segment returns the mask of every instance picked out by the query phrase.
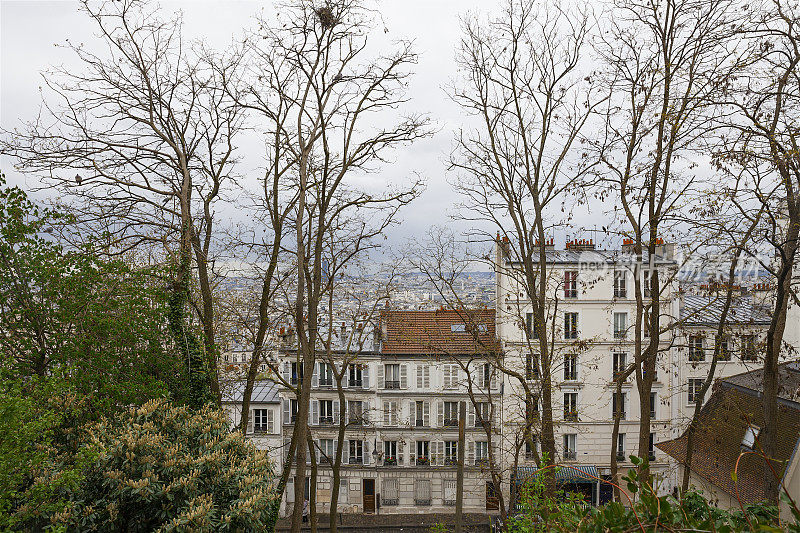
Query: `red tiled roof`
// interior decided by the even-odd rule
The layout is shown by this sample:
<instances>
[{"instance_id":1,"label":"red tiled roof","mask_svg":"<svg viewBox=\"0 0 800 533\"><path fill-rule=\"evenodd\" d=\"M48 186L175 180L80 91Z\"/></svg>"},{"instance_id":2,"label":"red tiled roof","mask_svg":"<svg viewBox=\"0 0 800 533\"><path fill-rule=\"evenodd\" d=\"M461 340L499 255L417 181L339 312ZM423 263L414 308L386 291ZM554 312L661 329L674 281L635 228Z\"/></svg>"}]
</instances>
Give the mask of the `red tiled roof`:
<instances>
[{"instance_id":1,"label":"red tiled roof","mask_svg":"<svg viewBox=\"0 0 800 533\"><path fill-rule=\"evenodd\" d=\"M491 352L498 353L501 345L496 337L495 326L495 311L491 309L465 310L442 309L434 311L399 310L384 310L381 314L381 327L383 338L382 354L449 355L486 354Z\"/></svg>"}]
</instances>

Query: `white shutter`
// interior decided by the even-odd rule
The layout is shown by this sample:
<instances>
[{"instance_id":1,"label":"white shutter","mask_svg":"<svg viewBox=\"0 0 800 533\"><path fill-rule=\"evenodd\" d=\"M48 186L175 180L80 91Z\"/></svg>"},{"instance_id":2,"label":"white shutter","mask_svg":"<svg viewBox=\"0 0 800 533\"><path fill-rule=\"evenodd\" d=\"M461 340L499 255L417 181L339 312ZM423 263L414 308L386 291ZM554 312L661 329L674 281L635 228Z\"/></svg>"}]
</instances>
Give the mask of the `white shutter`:
<instances>
[{"instance_id":1,"label":"white shutter","mask_svg":"<svg viewBox=\"0 0 800 533\"><path fill-rule=\"evenodd\" d=\"M430 420L430 403L429 401L425 401L424 403L423 401L423 425L427 427L431 427Z\"/></svg>"},{"instance_id":2,"label":"white shutter","mask_svg":"<svg viewBox=\"0 0 800 533\"><path fill-rule=\"evenodd\" d=\"M369 424L370 420L370 405L368 401L362 401L362 416L364 423L365 424Z\"/></svg>"},{"instance_id":3,"label":"white shutter","mask_svg":"<svg viewBox=\"0 0 800 533\"><path fill-rule=\"evenodd\" d=\"M294 478L290 477L287 482L286 487L286 500L287 504L294 502Z\"/></svg>"},{"instance_id":4,"label":"white shutter","mask_svg":"<svg viewBox=\"0 0 800 533\"><path fill-rule=\"evenodd\" d=\"M317 400L312 400L311 404L312 410L312 425L319 425L319 401Z\"/></svg>"},{"instance_id":5,"label":"white shutter","mask_svg":"<svg viewBox=\"0 0 800 533\"><path fill-rule=\"evenodd\" d=\"M248 425L247 423L246 433L249 434L253 433L254 429L254 409L250 408L249 410Z\"/></svg>"},{"instance_id":6,"label":"white shutter","mask_svg":"<svg viewBox=\"0 0 800 533\"><path fill-rule=\"evenodd\" d=\"M437 404L437 427L444 427L444 402L442 401L438 401Z\"/></svg>"},{"instance_id":7,"label":"white shutter","mask_svg":"<svg viewBox=\"0 0 800 533\"><path fill-rule=\"evenodd\" d=\"M496 368L492 367L490 369L490 383L489 385L490 389L497 389L498 384L497 381L497 372Z\"/></svg>"},{"instance_id":8,"label":"white shutter","mask_svg":"<svg viewBox=\"0 0 800 533\"><path fill-rule=\"evenodd\" d=\"M443 368L443 388L445 389L449 389L450 387L451 380L450 375L450 365L444 365Z\"/></svg>"},{"instance_id":9,"label":"white shutter","mask_svg":"<svg viewBox=\"0 0 800 533\"><path fill-rule=\"evenodd\" d=\"M369 375L369 365L365 363L363 366L362 373L362 378L363 388L367 390L370 386Z\"/></svg>"},{"instance_id":10,"label":"white shutter","mask_svg":"<svg viewBox=\"0 0 800 533\"><path fill-rule=\"evenodd\" d=\"M485 388L484 375L484 366L483 364L479 364L477 368L478 370L478 376L476 382L477 388L481 389L481 390Z\"/></svg>"},{"instance_id":11,"label":"white shutter","mask_svg":"<svg viewBox=\"0 0 800 533\"><path fill-rule=\"evenodd\" d=\"M316 364L313 366L312 379L312 387L318 387L319 380L319 376L318 367L323 363L318 363L320 364Z\"/></svg>"},{"instance_id":12,"label":"white shutter","mask_svg":"<svg viewBox=\"0 0 800 533\"><path fill-rule=\"evenodd\" d=\"M289 361L285 361L283 367L283 378L287 384L291 383L291 369Z\"/></svg>"},{"instance_id":13,"label":"white shutter","mask_svg":"<svg viewBox=\"0 0 800 533\"><path fill-rule=\"evenodd\" d=\"M267 411L267 428L269 433L272 434L276 433L275 428L274 412L273 408L269 408Z\"/></svg>"},{"instance_id":14,"label":"white shutter","mask_svg":"<svg viewBox=\"0 0 800 533\"><path fill-rule=\"evenodd\" d=\"M474 441L470 441L468 442L467 451L468 451L467 456L467 464L470 465L474 465L475 463L475 445Z\"/></svg>"},{"instance_id":15,"label":"white shutter","mask_svg":"<svg viewBox=\"0 0 800 533\"><path fill-rule=\"evenodd\" d=\"M476 415L475 410L475 406L471 400L468 404L467 426L471 428L475 427Z\"/></svg>"},{"instance_id":16,"label":"white shutter","mask_svg":"<svg viewBox=\"0 0 800 533\"><path fill-rule=\"evenodd\" d=\"M390 406L389 402L383 402L383 422L384 426L389 426L390 424Z\"/></svg>"},{"instance_id":17,"label":"white shutter","mask_svg":"<svg viewBox=\"0 0 800 533\"><path fill-rule=\"evenodd\" d=\"M423 386L426 390L430 388L430 366L426 365L425 365L423 369L424 371L424 381Z\"/></svg>"},{"instance_id":18,"label":"white shutter","mask_svg":"<svg viewBox=\"0 0 800 533\"><path fill-rule=\"evenodd\" d=\"M416 465L417 461L417 448L416 441L412 440L410 444L411 444L410 455L410 459L409 464L413 466L414 465Z\"/></svg>"},{"instance_id":19,"label":"white shutter","mask_svg":"<svg viewBox=\"0 0 800 533\"><path fill-rule=\"evenodd\" d=\"M349 464L349 443L348 439L343 441L342 460L342 464Z\"/></svg>"},{"instance_id":20,"label":"white shutter","mask_svg":"<svg viewBox=\"0 0 800 533\"><path fill-rule=\"evenodd\" d=\"M286 398L282 399L283 407L283 423L288 425L291 421L290 406L290 400Z\"/></svg>"},{"instance_id":21,"label":"white shutter","mask_svg":"<svg viewBox=\"0 0 800 533\"><path fill-rule=\"evenodd\" d=\"M416 385L418 389L422 389L424 385L423 384L423 367L421 364L417 364L416 367Z\"/></svg>"},{"instance_id":22,"label":"white shutter","mask_svg":"<svg viewBox=\"0 0 800 533\"><path fill-rule=\"evenodd\" d=\"M339 400L334 400L333 403L333 418L334 424L339 424L340 418L340 404Z\"/></svg>"},{"instance_id":23,"label":"white shutter","mask_svg":"<svg viewBox=\"0 0 800 533\"><path fill-rule=\"evenodd\" d=\"M343 371L342 386L345 388L349 387L349 370L348 366L343 364Z\"/></svg>"},{"instance_id":24,"label":"white shutter","mask_svg":"<svg viewBox=\"0 0 800 533\"><path fill-rule=\"evenodd\" d=\"M378 389L382 389L385 387L384 382L384 365L379 363L377 371L377 387Z\"/></svg>"},{"instance_id":25,"label":"white shutter","mask_svg":"<svg viewBox=\"0 0 800 533\"><path fill-rule=\"evenodd\" d=\"M413 428L416 424L416 402L412 400L409 403L410 424Z\"/></svg>"},{"instance_id":26,"label":"white shutter","mask_svg":"<svg viewBox=\"0 0 800 533\"><path fill-rule=\"evenodd\" d=\"M366 439L363 442L363 464L365 465L369 465L371 456L369 448L369 443Z\"/></svg>"},{"instance_id":27,"label":"white shutter","mask_svg":"<svg viewBox=\"0 0 800 533\"><path fill-rule=\"evenodd\" d=\"M398 465L402 465L403 464L404 452L404 443L401 439L397 444L397 461Z\"/></svg>"},{"instance_id":28,"label":"white shutter","mask_svg":"<svg viewBox=\"0 0 800 533\"><path fill-rule=\"evenodd\" d=\"M400 365L400 388L403 389L407 389L408 387L407 365L403 364L404 365Z\"/></svg>"}]
</instances>

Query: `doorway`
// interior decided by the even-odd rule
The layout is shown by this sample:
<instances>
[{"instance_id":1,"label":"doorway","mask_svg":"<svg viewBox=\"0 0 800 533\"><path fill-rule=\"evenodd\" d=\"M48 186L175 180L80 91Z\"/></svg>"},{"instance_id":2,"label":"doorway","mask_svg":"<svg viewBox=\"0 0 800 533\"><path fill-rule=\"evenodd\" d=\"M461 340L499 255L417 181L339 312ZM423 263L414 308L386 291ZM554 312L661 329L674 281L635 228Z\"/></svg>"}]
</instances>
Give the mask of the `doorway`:
<instances>
[{"instance_id":1,"label":"doorway","mask_svg":"<svg viewBox=\"0 0 800 533\"><path fill-rule=\"evenodd\" d=\"M363 509L365 513L374 513L376 504L375 497L375 479L363 479Z\"/></svg>"}]
</instances>

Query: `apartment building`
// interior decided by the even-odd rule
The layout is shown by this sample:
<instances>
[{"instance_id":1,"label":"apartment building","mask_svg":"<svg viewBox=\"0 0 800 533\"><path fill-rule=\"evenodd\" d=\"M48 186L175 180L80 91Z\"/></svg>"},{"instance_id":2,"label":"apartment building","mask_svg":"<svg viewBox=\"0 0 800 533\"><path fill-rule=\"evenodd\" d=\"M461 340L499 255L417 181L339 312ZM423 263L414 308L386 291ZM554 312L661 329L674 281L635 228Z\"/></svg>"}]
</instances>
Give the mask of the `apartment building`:
<instances>
[{"instance_id":1,"label":"apartment building","mask_svg":"<svg viewBox=\"0 0 800 533\"><path fill-rule=\"evenodd\" d=\"M640 409L639 394L633 378L624 383L620 397L615 392L615 376L630 364L634 356L634 328L636 308L633 275L642 275L643 298L651 298L647 273L651 267L659 271L661 309L659 326L665 330L678 314L679 301L674 280L677 267L671 246L660 244L652 262L645 256L638 265L627 244L619 250L599 250L588 240L567 242L566 249L556 249L551 240L546 249L547 272L546 291L548 297L545 326L552 341L552 396L557 454L556 461L585 466L588 471L610 479L611 452L615 450L621 467L629 466L628 456L638 448ZM522 265L509 256L507 243L498 238L496 257L496 287L497 331L505 352L505 365L525 378L530 391L537 391L540 376L537 333L532 314L533 308L522 283ZM667 470L667 457L656 453L654 443L670 437L672 416L668 396L672 386L670 361L674 333L660 336L660 354L649 404L652 423L650 454L652 470L657 473ZM526 393L520 378L505 374L504 443L509 450L513 440L518 438L519 428L533 417L538 419L539 399ZM577 477L571 483L589 485L584 492L595 503L602 503L612 497L608 485L598 486L589 479ZM621 405L622 419L617 441L612 443L613 416L618 401ZM527 453L515 459L530 469L537 452L526 443Z\"/></svg>"},{"instance_id":2,"label":"apartment building","mask_svg":"<svg viewBox=\"0 0 800 533\"><path fill-rule=\"evenodd\" d=\"M464 505L466 511L493 511L497 509L497 492L487 473L492 457L500 457L499 440L491 437L499 434L499 414L502 408L501 382L489 363L499 355L494 310L470 310L403 311L386 309L381 314L374 341L356 353L342 351L334 352L331 360L317 360L313 377L309 421L319 468L316 480L316 499L319 512L329 511L333 473L330 464L337 450L340 416L346 420L338 509L350 512L408 513L453 512L455 504L459 413L460 404L464 404L466 415ZM291 389L284 387L281 392L284 450L288 447L297 412L297 402ZM282 351L280 362L284 380L294 386L302 377L302 369L295 351ZM347 366L341 385L345 398L343 407L331 364ZM286 491L287 509L293 502L294 478ZM306 495L312 489L306 480Z\"/></svg>"}]
</instances>

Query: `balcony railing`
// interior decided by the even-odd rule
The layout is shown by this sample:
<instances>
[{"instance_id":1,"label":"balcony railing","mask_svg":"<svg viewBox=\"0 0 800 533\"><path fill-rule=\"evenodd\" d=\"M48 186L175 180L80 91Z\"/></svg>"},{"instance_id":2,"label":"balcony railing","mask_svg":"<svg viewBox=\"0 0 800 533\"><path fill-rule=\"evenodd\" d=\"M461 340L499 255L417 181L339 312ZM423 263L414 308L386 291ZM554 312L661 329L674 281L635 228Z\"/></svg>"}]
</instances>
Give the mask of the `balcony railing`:
<instances>
[{"instance_id":1,"label":"balcony railing","mask_svg":"<svg viewBox=\"0 0 800 533\"><path fill-rule=\"evenodd\" d=\"M333 384L333 380L324 380L320 379L319 383L319 387L333 387L334 383Z\"/></svg>"},{"instance_id":2,"label":"balcony railing","mask_svg":"<svg viewBox=\"0 0 800 533\"><path fill-rule=\"evenodd\" d=\"M578 415L577 411L565 411L564 414L564 420L566 421L577 422L578 420Z\"/></svg>"},{"instance_id":3,"label":"balcony railing","mask_svg":"<svg viewBox=\"0 0 800 533\"><path fill-rule=\"evenodd\" d=\"M452 466L457 465L457 459L454 457L448 457L444 459L444 465L447 466Z\"/></svg>"},{"instance_id":4,"label":"balcony railing","mask_svg":"<svg viewBox=\"0 0 800 533\"><path fill-rule=\"evenodd\" d=\"M415 424L416 427L426 427L426 426L423 419L416 419Z\"/></svg>"},{"instance_id":5,"label":"balcony railing","mask_svg":"<svg viewBox=\"0 0 800 533\"><path fill-rule=\"evenodd\" d=\"M457 427L458 425L458 420L457 418L453 419L447 418L445 419L444 420L444 426L447 427Z\"/></svg>"},{"instance_id":6,"label":"balcony railing","mask_svg":"<svg viewBox=\"0 0 800 533\"><path fill-rule=\"evenodd\" d=\"M415 505L422 506L430 506L431 504L431 499L429 498L426 499L422 498L416 498L415 496Z\"/></svg>"},{"instance_id":7,"label":"balcony railing","mask_svg":"<svg viewBox=\"0 0 800 533\"><path fill-rule=\"evenodd\" d=\"M363 464L363 457L354 456L350 456L348 462L350 464Z\"/></svg>"},{"instance_id":8,"label":"balcony railing","mask_svg":"<svg viewBox=\"0 0 800 533\"><path fill-rule=\"evenodd\" d=\"M389 380L385 381L385 389L392 389L396 390L400 389L400 381L396 380Z\"/></svg>"},{"instance_id":9,"label":"balcony railing","mask_svg":"<svg viewBox=\"0 0 800 533\"><path fill-rule=\"evenodd\" d=\"M332 425L334 424L334 420L332 416L321 416L319 419L319 424L323 425L327 424L328 425Z\"/></svg>"},{"instance_id":10,"label":"balcony railing","mask_svg":"<svg viewBox=\"0 0 800 533\"><path fill-rule=\"evenodd\" d=\"M395 506L399 505L399 498L382 498L381 503L384 506Z\"/></svg>"},{"instance_id":11,"label":"balcony railing","mask_svg":"<svg viewBox=\"0 0 800 533\"><path fill-rule=\"evenodd\" d=\"M430 465L430 461L429 457L425 456L417 456L416 459L416 463L415 461L416 466L428 466Z\"/></svg>"},{"instance_id":12,"label":"balcony railing","mask_svg":"<svg viewBox=\"0 0 800 533\"><path fill-rule=\"evenodd\" d=\"M488 466L489 462L488 458L484 457L480 457L475 459L475 466Z\"/></svg>"},{"instance_id":13,"label":"balcony railing","mask_svg":"<svg viewBox=\"0 0 800 533\"><path fill-rule=\"evenodd\" d=\"M268 428L265 426L254 426L254 433L268 433Z\"/></svg>"},{"instance_id":14,"label":"balcony railing","mask_svg":"<svg viewBox=\"0 0 800 533\"><path fill-rule=\"evenodd\" d=\"M386 457L385 459L384 457L383 465L386 466L395 466L397 465L397 461L396 457Z\"/></svg>"},{"instance_id":15,"label":"balcony railing","mask_svg":"<svg viewBox=\"0 0 800 533\"><path fill-rule=\"evenodd\" d=\"M576 460L577 455L575 450L565 450L563 454L563 458L566 460Z\"/></svg>"},{"instance_id":16,"label":"balcony railing","mask_svg":"<svg viewBox=\"0 0 800 533\"><path fill-rule=\"evenodd\" d=\"M350 380L348 384L349 389L350 388L363 388L363 381L361 380Z\"/></svg>"},{"instance_id":17,"label":"balcony railing","mask_svg":"<svg viewBox=\"0 0 800 533\"><path fill-rule=\"evenodd\" d=\"M626 457L625 452L622 452L618 451L616 455L616 459L618 462L622 462L626 461Z\"/></svg>"},{"instance_id":18,"label":"balcony railing","mask_svg":"<svg viewBox=\"0 0 800 533\"><path fill-rule=\"evenodd\" d=\"M648 460L651 461L655 461L656 459L656 455L654 451L650 451L648 454Z\"/></svg>"}]
</instances>

